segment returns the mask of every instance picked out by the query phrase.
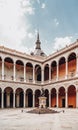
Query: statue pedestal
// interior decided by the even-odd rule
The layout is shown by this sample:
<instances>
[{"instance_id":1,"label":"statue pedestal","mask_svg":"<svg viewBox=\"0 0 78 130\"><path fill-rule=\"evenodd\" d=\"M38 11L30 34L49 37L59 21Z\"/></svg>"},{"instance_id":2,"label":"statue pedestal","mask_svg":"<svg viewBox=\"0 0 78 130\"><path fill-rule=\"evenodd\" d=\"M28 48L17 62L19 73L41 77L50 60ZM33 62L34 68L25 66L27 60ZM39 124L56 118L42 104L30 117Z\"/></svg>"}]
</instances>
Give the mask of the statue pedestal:
<instances>
[{"instance_id":1,"label":"statue pedestal","mask_svg":"<svg viewBox=\"0 0 78 130\"><path fill-rule=\"evenodd\" d=\"M46 99L48 98L44 97L39 97L39 108L46 108Z\"/></svg>"}]
</instances>

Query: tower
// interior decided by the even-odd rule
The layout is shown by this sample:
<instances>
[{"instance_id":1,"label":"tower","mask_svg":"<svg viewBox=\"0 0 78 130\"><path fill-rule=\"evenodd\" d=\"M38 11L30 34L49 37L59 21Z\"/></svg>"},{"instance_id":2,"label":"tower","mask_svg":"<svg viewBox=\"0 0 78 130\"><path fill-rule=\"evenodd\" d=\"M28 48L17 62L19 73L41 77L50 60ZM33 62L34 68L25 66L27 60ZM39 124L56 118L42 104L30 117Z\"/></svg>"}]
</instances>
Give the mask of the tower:
<instances>
[{"instance_id":1,"label":"tower","mask_svg":"<svg viewBox=\"0 0 78 130\"><path fill-rule=\"evenodd\" d=\"M46 55L41 49L41 45L40 47L41 44L39 35L39 31L37 34L37 39L35 45L36 43L36 46L34 52L31 53L31 55L41 56L45 57Z\"/></svg>"}]
</instances>

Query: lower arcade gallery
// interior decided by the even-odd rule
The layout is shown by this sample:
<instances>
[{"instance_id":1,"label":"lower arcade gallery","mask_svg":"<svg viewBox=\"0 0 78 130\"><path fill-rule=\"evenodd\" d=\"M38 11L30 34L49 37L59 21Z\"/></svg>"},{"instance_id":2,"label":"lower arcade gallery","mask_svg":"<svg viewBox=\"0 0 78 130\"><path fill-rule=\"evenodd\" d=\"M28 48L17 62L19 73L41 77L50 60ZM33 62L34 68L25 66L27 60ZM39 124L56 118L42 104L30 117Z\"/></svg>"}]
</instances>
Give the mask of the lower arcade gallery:
<instances>
[{"instance_id":1,"label":"lower arcade gallery","mask_svg":"<svg viewBox=\"0 0 78 130\"><path fill-rule=\"evenodd\" d=\"M41 91L39 89L35 90L35 92L33 92L33 90L30 88L26 90L26 91L21 88L17 88L15 91L15 93L13 89L14 88L8 87L5 88L3 94L1 88L0 89L0 108L3 104L3 108L13 108L17 107L16 108L22 107L26 108L24 107L38 107L39 105L39 98ZM46 106L49 107L60 107L58 108L65 107L70 107L75 108L76 106L76 87L73 85L69 86L68 85L68 90L66 91L64 87L60 87L58 91L54 88L51 89L51 93L50 94L48 89L45 89L45 96L47 97Z\"/></svg>"}]
</instances>

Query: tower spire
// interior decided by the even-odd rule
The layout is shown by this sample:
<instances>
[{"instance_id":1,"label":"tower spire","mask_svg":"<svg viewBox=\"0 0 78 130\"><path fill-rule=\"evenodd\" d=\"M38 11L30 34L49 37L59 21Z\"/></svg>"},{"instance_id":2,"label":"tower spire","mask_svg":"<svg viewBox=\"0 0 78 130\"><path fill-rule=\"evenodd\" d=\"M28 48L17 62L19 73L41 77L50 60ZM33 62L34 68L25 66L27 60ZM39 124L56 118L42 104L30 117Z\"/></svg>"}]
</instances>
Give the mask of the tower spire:
<instances>
[{"instance_id":1,"label":"tower spire","mask_svg":"<svg viewBox=\"0 0 78 130\"><path fill-rule=\"evenodd\" d=\"M36 49L41 49L40 45L41 43L39 37L39 33L38 31L37 36L36 47Z\"/></svg>"}]
</instances>

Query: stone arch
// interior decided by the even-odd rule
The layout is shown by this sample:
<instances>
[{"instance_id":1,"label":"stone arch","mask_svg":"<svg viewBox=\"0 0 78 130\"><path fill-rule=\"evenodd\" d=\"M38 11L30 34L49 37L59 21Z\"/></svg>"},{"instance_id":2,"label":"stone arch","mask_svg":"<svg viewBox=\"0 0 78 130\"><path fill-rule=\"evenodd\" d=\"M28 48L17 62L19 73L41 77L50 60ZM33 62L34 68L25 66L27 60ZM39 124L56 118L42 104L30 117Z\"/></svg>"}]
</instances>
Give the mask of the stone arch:
<instances>
[{"instance_id":1,"label":"stone arch","mask_svg":"<svg viewBox=\"0 0 78 130\"><path fill-rule=\"evenodd\" d=\"M51 107L56 107L57 106L56 103L57 105L56 100L57 93L55 88L52 88L51 91Z\"/></svg>"},{"instance_id":2,"label":"stone arch","mask_svg":"<svg viewBox=\"0 0 78 130\"><path fill-rule=\"evenodd\" d=\"M47 89L45 89L45 97L47 98L46 101L46 107L49 107L49 90Z\"/></svg>"},{"instance_id":3,"label":"stone arch","mask_svg":"<svg viewBox=\"0 0 78 130\"><path fill-rule=\"evenodd\" d=\"M28 107L32 107L33 105L33 93L32 89L28 88L26 91L26 106Z\"/></svg>"},{"instance_id":4,"label":"stone arch","mask_svg":"<svg viewBox=\"0 0 78 130\"><path fill-rule=\"evenodd\" d=\"M12 108L13 106L13 89L10 87L6 87L4 90L4 108Z\"/></svg>"},{"instance_id":5,"label":"stone arch","mask_svg":"<svg viewBox=\"0 0 78 130\"><path fill-rule=\"evenodd\" d=\"M68 76L71 77L75 76L76 72L76 53L72 52L68 57Z\"/></svg>"},{"instance_id":6,"label":"stone arch","mask_svg":"<svg viewBox=\"0 0 78 130\"><path fill-rule=\"evenodd\" d=\"M65 107L65 88L64 87L60 87L58 91L59 95L58 98L59 96L58 102L58 106L61 107Z\"/></svg>"},{"instance_id":7,"label":"stone arch","mask_svg":"<svg viewBox=\"0 0 78 130\"><path fill-rule=\"evenodd\" d=\"M17 88L15 92L15 107L20 108L18 107L23 107L24 105L24 90L21 88Z\"/></svg>"},{"instance_id":8,"label":"stone arch","mask_svg":"<svg viewBox=\"0 0 78 130\"><path fill-rule=\"evenodd\" d=\"M41 92L38 88L36 91L35 89L35 107L39 107L39 98L41 94Z\"/></svg>"},{"instance_id":9,"label":"stone arch","mask_svg":"<svg viewBox=\"0 0 78 130\"><path fill-rule=\"evenodd\" d=\"M16 80L20 81L24 81L24 64L21 60L17 60L16 63Z\"/></svg>"},{"instance_id":10,"label":"stone arch","mask_svg":"<svg viewBox=\"0 0 78 130\"><path fill-rule=\"evenodd\" d=\"M65 57L61 57L59 60L59 78L63 79L64 77L65 79L66 69L66 65L65 61L66 63Z\"/></svg>"},{"instance_id":11,"label":"stone arch","mask_svg":"<svg viewBox=\"0 0 78 130\"><path fill-rule=\"evenodd\" d=\"M41 81L41 66L37 64L36 66L35 64L35 80L37 81Z\"/></svg>"},{"instance_id":12,"label":"stone arch","mask_svg":"<svg viewBox=\"0 0 78 130\"><path fill-rule=\"evenodd\" d=\"M56 79L57 75L57 62L56 61L52 61L51 66L51 79Z\"/></svg>"},{"instance_id":13,"label":"stone arch","mask_svg":"<svg viewBox=\"0 0 78 130\"><path fill-rule=\"evenodd\" d=\"M11 80L13 80L13 59L9 57L6 57L4 60L4 79Z\"/></svg>"},{"instance_id":14,"label":"stone arch","mask_svg":"<svg viewBox=\"0 0 78 130\"><path fill-rule=\"evenodd\" d=\"M76 108L76 87L74 85L70 85L68 88L68 107L71 107Z\"/></svg>"},{"instance_id":15,"label":"stone arch","mask_svg":"<svg viewBox=\"0 0 78 130\"><path fill-rule=\"evenodd\" d=\"M50 80L49 79L49 64L46 64L44 67L44 81Z\"/></svg>"},{"instance_id":16,"label":"stone arch","mask_svg":"<svg viewBox=\"0 0 78 130\"><path fill-rule=\"evenodd\" d=\"M32 63L28 62L27 61L26 68L26 81L28 82L32 82L33 80L33 67Z\"/></svg>"}]
</instances>

